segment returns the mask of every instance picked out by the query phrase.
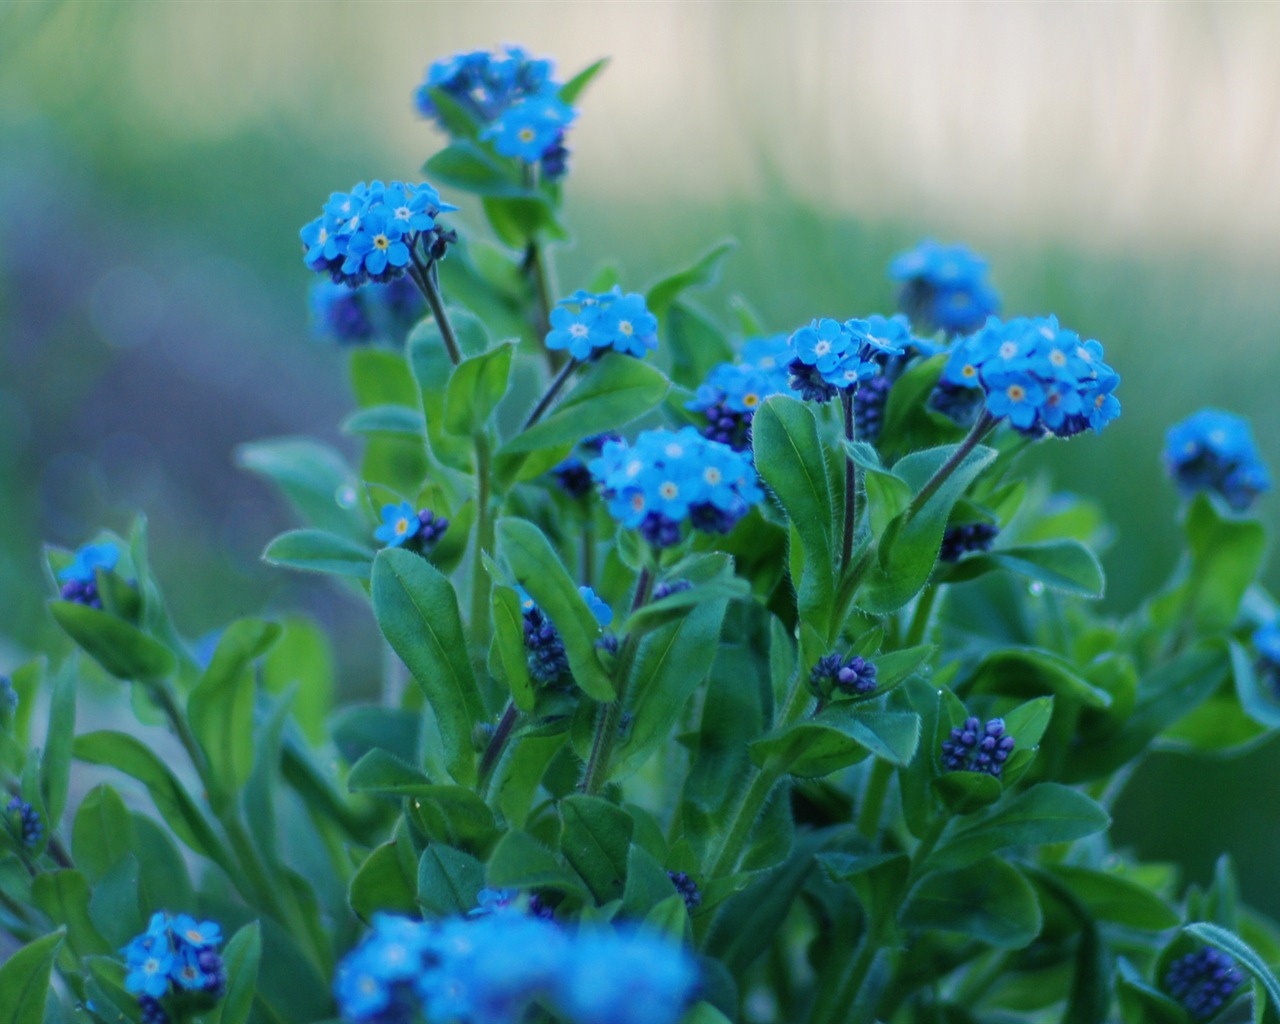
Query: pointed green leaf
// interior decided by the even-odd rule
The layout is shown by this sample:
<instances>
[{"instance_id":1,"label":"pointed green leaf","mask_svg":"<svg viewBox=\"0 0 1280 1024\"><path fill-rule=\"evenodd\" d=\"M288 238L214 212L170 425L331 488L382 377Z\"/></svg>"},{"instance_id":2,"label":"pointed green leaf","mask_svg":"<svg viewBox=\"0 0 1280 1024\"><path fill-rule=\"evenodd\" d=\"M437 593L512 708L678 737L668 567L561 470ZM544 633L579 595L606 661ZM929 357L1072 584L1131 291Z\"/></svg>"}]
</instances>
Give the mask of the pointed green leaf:
<instances>
[{"instance_id":1,"label":"pointed green leaf","mask_svg":"<svg viewBox=\"0 0 1280 1024\"><path fill-rule=\"evenodd\" d=\"M989 857L965 868L931 874L912 890L902 916L903 924L909 927L958 933L1002 949L1020 949L1029 945L1040 931L1042 918L1035 892L1025 878L1013 867L1000 859Z\"/></svg>"},{"instance_id":2,"label":"pointed green leaf","mask_svg":"<svg viewBox=\"0 0 1280 1024\"><path fill-rule=\"evenodd\" d=\"M47 997L51 990L50 981L53 965L66 933L61 929L25 946L10 956L0 968L0 1024L43 1024Z\"/></svg>"},{"instance_id":3,"label":"pointed green leaf","mask_svg":"<svg viewBox=\"0 0 1280 1024\"><path fill-rule=\"evenodd\" d=\"M575 795L561 800L560 807L563 824L560 843L562 854L587 884L599 905L623 896L628 856L634 826L631 818L626 812L605 800L591 796Z\"/></svg>"},{"instance_id":4,"label":"pointed green leaf","mask_svg":"<svg viewBox=\"0 0 1280 1024\"><path fill-rule=\"evenodd\" d=\"M951 583L964 582L997 570L1009 571L1064 593L1091 599L1101 598L1106 585L1100 562L1090 549L1078 541L1069 539L1038 544L998 549L983 553L968 555L948 568L941 581Z\"/></svg>"},{"instance_id":5,"label":"pointed green leaf","mask_svg":"<svg viewBox=\"0 0 1280 1024\"><path fill-rule=\"evenodd\" d=\"M500 344L491 351L465 359L455 369L447 385L444 408L444 428L457 436L470 437L485 426L496 406L506 394L516 341L508 341Z\"/></svg>"},{"instance_id":6,"label":"pointed green leaf","mask_svg":"<svg viewBox=\"0 0 1280 1024\"><path fill-rule=\"evenodd\" d=\"M171 675L176 669L175 657L162 643L129 624L105 612L79 603L55 600L48 603L51 613L68 635L109 673L118 678L152 683Z\"/></svg>"},{"instance_id":7,"label":"pointed green leaf","mask_svg":"<svg viewBox=\"0 0 1280 1024\"><path fill-rule=\"evenodd\" d=\"M439 843L431 843L424 851L419 862L418 885L418 901L426 913L435 916L466 915L477 907L477 895L484 886L484 867L475 857Z\"/></svg>"},{"instance_id":8,"label":"pointed green leaf","mask_svg":"<svg viewBox=\"0 0 1280 1024\"><path fill-rule=\"evenodd\" d=\"M332 574L364 580L369 580L375 551L367 545L321 530L306 529L286 532L272 540L262 555L263 560L271 564L299 570Z\"/></svg>"}]
</instances>

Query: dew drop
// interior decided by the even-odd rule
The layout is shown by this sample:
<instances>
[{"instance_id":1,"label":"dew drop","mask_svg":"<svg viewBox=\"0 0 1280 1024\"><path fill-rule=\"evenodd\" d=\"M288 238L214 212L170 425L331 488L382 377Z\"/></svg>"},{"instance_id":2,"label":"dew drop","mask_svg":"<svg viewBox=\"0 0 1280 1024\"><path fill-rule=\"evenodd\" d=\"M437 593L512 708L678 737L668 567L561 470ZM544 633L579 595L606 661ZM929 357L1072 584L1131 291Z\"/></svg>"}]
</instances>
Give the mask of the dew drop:
<instances>
[{"instance_id":1,"label":"dew drop","mask_svg":"<svg viewBox=\"0 0 1280 1024\"><path fill-rule=\"evenodd\" d=\"M1033 596L1039 596L1043 594L1045 587L1043 583L1038 581L1034 581L1029 586L1029 593Z\"/></svg>"},{"instance_id":2,"label":"dew drop","mask_svg":"<svg viewBox=\"0 0 1280 1024\"><path fill-rule=\"evenodd\" d=\"M335 496L338 505L344 508L351 508L355 506L358 498L357 492L354 487L348 485L339 488Z\"/></svg>"}]
</instances>

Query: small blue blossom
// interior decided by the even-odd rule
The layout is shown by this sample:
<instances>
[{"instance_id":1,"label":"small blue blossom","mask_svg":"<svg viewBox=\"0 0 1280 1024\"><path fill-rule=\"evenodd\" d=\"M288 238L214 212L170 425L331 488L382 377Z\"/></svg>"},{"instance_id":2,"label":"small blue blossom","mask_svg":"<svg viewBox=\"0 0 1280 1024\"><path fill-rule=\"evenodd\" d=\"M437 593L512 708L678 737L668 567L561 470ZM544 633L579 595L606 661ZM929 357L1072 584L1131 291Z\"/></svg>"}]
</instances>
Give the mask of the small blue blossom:
<instances>
[{"instance_id":1,"label":"small blue blossom","mask_svg":"<svg viewBox=\"0 0 1280 1024\"><path fill-rule=\"evenodd\" d=\"M1166 467L1183 495L1189 495L1198 491L1212 491L1222 496L1234 510L1243 511L1271 487L1270 473L1262 461L1247 420L1228 412L1210 408L1201 410L1168 430L1164 455Z\"/></svg>"},{"instance_id":2,"label":"small blue blossom","mask_svg":"<svg viewBox=\"0 0 1280 1024\"><path fill-rule=\"evenodd\" d=\"M955 562L968 553L989 550L998 532L998 527L993 524L984 522L974 522L947 527L941 545L939 557L942 562Z\"/></svg>"},{"instance_id":3,"label":"small blue blossom","mask_svg":"<svg viewBox=\"0 0 1280 1024\"><path fill-rule=\"evenodd\" d=\"M1006 733L1004 720L997 718L990 720L984 724L976 717L968 717L961 726L952 729L949 737L942 745L942 755L943 767L949 771L963 770L988 774L998 778L1002 773L1004 764L1017 744L1015 738Z\"/></svg>"},{"instance_id":4,"label":"small blue blossom","mask_svg":"<svg viewBox=\"0 0 1280 1024\"><path fill-rule=\"evenodd\" d=\"M700 905L702 897L696 881L685 872L668 870L667 874L673 885L684 900L687 911L691 914Z\"/></svg>"},{"instance_id":5,"label":"small blue blossom","mask_svg":"<svg viewBox=\"0 0 1280 1024\"><path fill-rule=\"evenodd\" d=\"M96 578L96 571L99 567L105 571L112 571L118 563L120 554L116 544L106 543L85 545L76 551L72 562L58 572L58 579L65 581L93 582Z\"/></svg>"},{"instance_id":6,"label":"small blue blossom","mask_svg":"<svg viewBox=\"0 0 1280 1024\"><path fill-rule=\"evenodd\" d=\"M1251 640L1258 656L1256 672L1263 684L1268 687L1275 698L1280 700L1280 619L1273 619L1254 630Z\"/></svg>"},{"instance_id":7,"label":"small blue blossom","mask_svg":"<svg viewBox=\"0 0 1280 1024\"><path fill-rule=\"evenodd\" d=\"M1017 318L1004 322L993 317L976 333L955 341L931 404L962 422L973 408L973 400L965 401L964 392L982 393L987 413L996 418L1007 418L1017 430L1036 437L1047 433L1066 438L1092 427L1097 432L1120 414L1120 405L1114 394L1120 376L1103 361L1102 345L1061 327L1054 316L1035 318Z\"/></svg>"},{"instance_id":8,"label":"small blue blossom","mask_svg":"<svg viewBox=\"0 0 1280 1024\"><path fill-rule=\"evenodd\" d=\"M225 964L217 950L222 941L221 927L215 922L198 920L184 913L175 917L165 912L156 912L151 918L146 931L132 940L121 952L126 962L126 989L138 996L143 1015L161 1024L168 1018L166 1012L156 1001L173 991L198 994L204 998L218 998L224 993L227 978Z\"/></svg>"},{"instance_id":9,"label":"small blue blossom","mask_svg":"<svg viewBox=\"0 0 1280 1024\"><path fill-rule=\"evenodd\" d=\"M416 535L421 525L416 510L407 500L397 504L385 504L381 511L383 523L375 531L375 538L390 547L399 547Z\"/></svg>"},{"instance_id":10,"label":"small blue blossom","mask_svg":"<svg viewBox=\"0 0 1280 1024\"><path fill-rule=\"evenodd\" d=\"M942 245L932 240L924 240L913 249L896 256L889 265L889 277L902 283L898 305L913 321L929 330L942 330L948 333L965 333L980 327L989 315L999 312L999 298L986 279L987 263L966 247Z\"/></svg>"},{"instance_id":11,"label":"small blue blossom","mask_svg":"<svg viewBox=\"0 0 1280 1024\"><path fill-rule=\"evenodd\" d=\"M570 498L581 499L592 491L592 478L585 462L577 456L570 456L552 469L551 473L560 487Z\"/></svg>"},{"instance_id":12,"label":"small blue blossom","mask_svg":"<svg viewBox=\"0 0 1280 1024\"><path fill-rule=\"evenodd\" d=\"M169 993L171 982L171 974L177 962L165 937L152 937L145 946L138 944L136 939L124 950L127 972L125 982L126 990L133 994L157 999Z\"/></svg>"},{"instance_id":13,"label":"small blue blossom","mask_svg":"<svg viewBox=\"0 0 1280 1024\"><path fill-rule=\"evenodd\" d=\"M369 283L354 288L325 279L314 282L310 294L311 323L313 335L320 340L337 342L342 345L360 345L383 339L401 343L408 331L425 313L424 299L408 278L400 277L385 283Z\"/></svg>"},{"instance_id":14,"label":"small blue blossom","mask_svg":"<svg viewBox=\"0 0 1280 1024\"><path fill-rule=\"evenodd\" d=\"M305 251L303 260L309 269L329 274L335 282L354 287L370 281L385 283L402 275L410 262L412 249L419 248L428 260L439 259L453 234L440 228L435 220L440 214L457 208L442 202L437 191L430 184L384 183L377 181L357 184L350 193L333 193L319 218L306 225L300 232Z\"/></svg>"},{"instance_id":15,"label":"small blue blossom","mask_svg":"<svg viewBox=\"0 0 1280 1024\"><path fill-rule=\"evenodd\" d=\"M611 514L628 528L639 528L650 543L663 548L679 541L681 522L688 519L695 528L715 532L726 532L763 497L753 465L745 454L702 437L694 427L686 427L679 431L657 430L642 432L632 446L620 441L606 443L600 456L588 465L601 487Z\"/></svg>"},{"instance_id":16,"label":"small blue blossom","mask_svg":"<svg viewBox=\"0 0 1280 1024\"><path fill-rule=\"evenodd\" d=\"M141 1020L142 1024L170 1024L171 1019L161 1003L156 999L142 994L138 999Z\"/></svg>"},{"instance_id":17,"label":"small blue blossom","mask_svg":"<svg viewBox=\"0 0 1280 1024\"><path fill-rule=\"evenodd\" d=\"M875 664L860 656L851 656L844 658L834 653L822 657L810 672L809 681L810 688L820 699L828 699L836 695L853 696L863 696L875 692L877 685L877 669Z\"/></svg>"},{"instance_id":18,"label":"small blue blossom","mask_svg":"<svg viewBox=\"0 0 1280 1024\"><path fill-rule=\"evenodd\" d=\"M1172 963L1164 979L1165 986L1171 995L1182 1004L1195 1020L1206 1020L1215 1016L1245 980L1232 958L1219 950L1209 947L1204 947L1196 952L1187 954Z\"/></svg>"},{"instance_id":19,"label":"small blue blossom","mask_svg":"<svg viewBox=\"0 0 1280 1024\"><path fill-rule=\"evenodd\" d=\"M0 719L16 710L19 704L19 697L12 685L11 679L7 676L0 675Z\"/></svg>"},{"instance_id":20,"label":"small blue blossom","mask_svg":"<svg viewBox=\"0 0 1280 1024\"><path fill-rule=\"evenodd\" d=\"M614 616L612 609L594 591L591 587L583 585L578 588L580 594L583 598L596 621L602 627L608 627L612 623Z\"/></svg>"},{"instance_id":21,"label":"small blue blossom","mask_svg":"<svg viewBox=\"0 0 1280 1024\"><path fill-rule=\"evenodd\" d=\"M179 913L173 920L170 927L174 935L187 945L195 949L217 948L222 942L221 928L216 922L208 921L198 922L193 916Z\"/></svg>"},{"instance_id":22,"label":"small blue blossom","mask_svg":"<svg viewBox=\"0 0 1280 1024\"><path fill-rule=\"evenodd\" d=\"M750 449L750 427L756 410L763 401L774 394L792 394L787 366L791 359L786 335L777 335L771 338L756 338L745 343L740 362L719 364L712 368L704 383L698 387L694 398L686 403L686 408L704 414L707 424L702 433L709 439L743 452Z\"/></svg>"},{"instance_id":23,"label":"small blue blossom","mask_svg":"<svg viewBox=\"0 0 1280 1024\"><path fill-rule=\"evenodd\" d=\"M532 58L520 47L508 46L497 52L481 51L463 53L432 63L416 95L416 104L422 116L437 120L446 131L449 126L441 119L431 95L432 89L439 89L469 112L477 121L486 124L496 118L513 103L525 97L542 92L552 80L553 65L550 60Z\"/></svg>"},{"instance_id":24,"label":"small blue blossom","mask_svg":"<svg viewBox=\"0 0 1280 1024\"><path fill-rule=\"evenodd\" d=\"M873 329L868 321L852 319L843 323L825 317L799 329L790 336L789 343L793 357L789 367L791 388L799 393L803 399L819 402L828 401L841 391L854 391L864 382L883 372L882 360L888 356L901 354L903 350L894 344L889 331L883 326L887 321Z\"/></svg>"},{"instance_id":25,"label":"small blue blossom","mask_svg":"<svg viewBox=\"0 0 1280 1024\"><path fill-rule=\"evenodd\" d=\"M559 99L556 89L552 87L536 95L518 100L498 116L481 134L481 138L492 142L500 155L521 159L527 163L536 163L552 148L562 144L564 131L578 115L574 109Z\"/></svg>"},{"instance_id":26,"label":"small blue blossom","mask_svg":"<svg viewBox=\"0 0 1280 1024\"><path fill-rule=\"evenodd\" d=\"M616 285L611 291L597 294L580 290L560 302L550 315L551 330L546 337L547 348L554 350L568 350L574 358L581 361L598 356L609 350L641 358L657 347L657 318L648 309L643 296L637 293L624 294Z\"/></svg>"},{"instance_id":27,"label":"small blue blossom","mask_svg":"<svg viewBox=\"0 0 1280 1024\"><path fill-rule=\"evenodd\" d=\"M38 844L44 833L43 825L39 813L27 802L16 796L8 802L6 809L15 832L23 845L30 848Z\"/></svg>"}]
</instances>

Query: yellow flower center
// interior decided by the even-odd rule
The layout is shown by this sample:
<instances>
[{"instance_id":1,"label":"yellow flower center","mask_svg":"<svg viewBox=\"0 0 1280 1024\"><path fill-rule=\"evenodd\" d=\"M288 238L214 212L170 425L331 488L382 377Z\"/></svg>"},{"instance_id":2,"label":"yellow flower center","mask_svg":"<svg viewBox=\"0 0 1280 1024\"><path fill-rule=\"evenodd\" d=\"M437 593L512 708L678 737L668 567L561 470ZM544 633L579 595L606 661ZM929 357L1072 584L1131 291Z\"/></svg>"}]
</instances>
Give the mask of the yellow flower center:
<instances>
[{"instance_id":1,"label":"yellow flower center","mask_svg":"<svg viewBox=\"0 0 1280 1024\"><path fill-rule=\"evenodd\" d=\"M380 234L374 237L373 242L374 247L380 250L385 250L389 248L390 242L387 236Z\"/></svg>"},{"instance_id":2,"label":"yellow flower center","mask_svg":"<svg viewBox=\"0 0 1280 1024\"><path fill-rule=\"evenodd\" d=\"M963 367L961 373L962 377L971 378L977 376L977 369L973 364L968 364Z\"/></svg>"},{"instance_id":3,"label":"yellow flower center","mask_svg":"<svg viewBox=\"0 0 1280 1024\"><path fill-rule=\"evenodd\" d=\"M626 336L631 336L634 332L633 325L628 321L620 321L618 327L619 331Z\"/></svg>"},{"instance_id":4,"label":"yellow flower center","mask_svg":"<svg viewBox=\"0 0 1280 1024\"><path fill-rule=\"evenodd\" d=\"M519 130L517 134L520 141L526 143L532 142L537 137L535 132L531 127L526 127Z\"/></svg>"},{"instance_id":5,"label":"yellow flower center","mask_svg":"<svg viewBox=\"0 0 1280 1024\"><path fill-rule=\"evenodd\" d=\"M1013 401L1017 402L1021 401L1025 398L1026 392L1022 386L1014 384L1008 387L1007 392L1008 397Z\"/></svg>"},{"instance_id":6,"label":"yellow flower center","mask_svg":"<svg viewBox=\"0 0 1280 1024\"><path fill-rule=\"evenodd\" d=\"M678 486L674 482L668 481L660 485L659 491L662 496L669 500L673 499L678 496L679 490Z\"/></svg>"},{"instance_id":7,"label":"yellow flower center","mask_svg":"<svg viewBox=\"0 0 1280 1024\"><path fill-rule=\"evenodd\" d=\"M397 535L402 535L408 532L409 526L409 522L407 518L400 518L395 525L395 531Z\"/></svg>"},{"instance_id":8,"label":"yellow flower center","mask_svg":"<svg viewBox=\"0 0 1280 1024\"><path fill-rule=\"evenodd\" d=\"M1067 361L1064 351L1054 349L1050 355L1050 361L1053 365L1061 367L1065 365Z\"/></svg>"},{"instance_id":9,"label":"yellow flower center","mask_svg":"<svg viewBox=\"0 0 1280 1024\"><path fill-rule=\"evenodd\" d=\"M758 405L760 400L758 395L754 393L748 393L744 395L742 400L744 405L748 408L753 408Z\"/></svg>"},{"instance_id":10,"label":"yellow flower center","mask_svg":"<svg viewBox=\"0 0 1280 1024\"><path fill-rule=\"evenodd\" d=\"M708 483L714 485L718 484L722 478L721 472L716 467L709 467L704 472L704 480Z\"/></svg>"}]
</instances>

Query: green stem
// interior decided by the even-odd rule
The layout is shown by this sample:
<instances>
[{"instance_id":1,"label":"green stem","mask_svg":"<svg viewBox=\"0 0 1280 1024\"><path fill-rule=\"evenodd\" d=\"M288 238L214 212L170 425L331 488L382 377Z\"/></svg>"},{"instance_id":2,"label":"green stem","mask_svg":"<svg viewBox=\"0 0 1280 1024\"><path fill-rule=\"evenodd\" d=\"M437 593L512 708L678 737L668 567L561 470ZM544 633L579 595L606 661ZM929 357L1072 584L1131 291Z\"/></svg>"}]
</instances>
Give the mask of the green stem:
<instances>
[{"instance_id":1,"label":"green stem","mask_svg":"<svg viewBox=\"0 0 1280 1024\"><path fill-rule=\"evenodd\" d=\"M490 739L482 756L478 770L479 779L478 792L483 797L487 794L493 770L499 761L518 718L518 710L513 702L509 701L503 715Z\"/></svg>"},{"instance_id":2,"label":"green stem","mask_svg":"<svg viewBox=\"0 0 1280 1024\"><path fill-rule=\"evenodd\" d=\"M930 619L940 590L938 585L927 585L917 599L905 640L904 646L909 647L916 646L922 643L928 632Z\"/></svg>"},{"instance_id":3,"label":"green stem","mask_svg":"<svg viewBox=\"0 0 1280 1024\"><path fill-rule=\"evenodd\" d=\"M580 570L582 585L593 587L595 534L593 510L588 497L582 534Z\"/></svg>"},{"instance_id":4,"label":"green stem","mask_svg":"<svg viewBox=\"0 0 1280 1024\"><path fill-rule=\"evenodd\" d=\"M477 433L473 438L476 467L476 531L473 550L471 609L470 619L473 644L479 658L483 658L489 642L491 612L487 570L484 563L484 554L494 548L493 526L490 510L490 454L488 437L483 433Z\"/></svg>"},{"instance_id":5,"label":"green stem","mask_svg":"<svg viewBox=\"0 0 1280 1024\"><path fill-rule=\"evenodd\" d=\"M908 515L913 516L918 513L996 424L997 420L984 409L968 434L953 453L930 479L912 501L908 509Z\"/></svg>"},{"instance_id":6,"label":"green stem","mask_svg":"<svg viewBox=\"0 0 1280 1024\"><path fill-rule=\"evenodd\" d=\"M576 359L571 358L559 372L533 410L525 423L523 429L527 430L535 424L546 411L552 401L563 387L571 374L578 364Z\"/></svg>"},{"instance_id":7,"label":"green stem","mask_svg":"<svg viewBox=\"0 0 1280 1024\"><path fill-rule=\"evenodd\" d=\"M873 842L877 837L883 808L893 773L893 766L887 761L877 758L874 762L870 771L856 823L859 833Z\"/></svg>"},{"instance_id":8,"label":"green stem","mask_svg":"<svg viewBox=\"0 0 1280 1024\"><path fill-rule=\"evenodd\" d=\"M857 994L870 968L876 949L869 934L864 936L833 994L830 989L814 1004L810 1024L837 1024L850 1020L857 1002Z\"/></svg>"},{"instance_id":9,"label":"green stem","mask_svg":"<svg viewBox=\"0 0 1280 1024\"><path fill-rule=\"evenodd\" d=\"M411 251L413 267L409 275L426 299L439 329L447 352L452 363L456 366L461 362L462 358L456 335L447 314L432 267L422 263L416 251Z\"/></svg>"},{"instance_id":10,"label":"green stem","mask_svg":"<svg viewBox=\"0 0 1280 1024\"><path fill-rule=\"evenodd\" d=\"M626 694L626 689L638 644L634 634L629 634L625 639L619 654L615 676L615 700L601 705L598 713L591 751L579 789L589 795L595 795L607 780L612 752L617 736ZM631 608L632 615L649 600L655 581L653 572L647 566L641 570Z\"/></svg>"},{"instance_id":11,"label":"green stem","mask_svg":"<svg viewBox=\"0 0 1280 1024\"><path fill-rule=\"evenodd\" d=\"M932 822L916 848L912 853L907 882L904 891L908 890L921 873L928 858L934 850L950 822L950 818L945 815L941 815Z\"/></svg>"},{"instance_id":12,"label":"green stem","mask_svg":"<svg viewBox=\"0 0 1280 1024\"><path fill-rule=\"evenodd\" d=\"M857 510L856 467L852 457L846 453L845 463L843 533L840 566L842 572L848 567L852 552ZM854 411L854 389L844 389L841 393L841 402L843 415L844 435L847 442L854 442L856 435L856 423Z\"/></svg>"}]
</instances>

